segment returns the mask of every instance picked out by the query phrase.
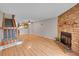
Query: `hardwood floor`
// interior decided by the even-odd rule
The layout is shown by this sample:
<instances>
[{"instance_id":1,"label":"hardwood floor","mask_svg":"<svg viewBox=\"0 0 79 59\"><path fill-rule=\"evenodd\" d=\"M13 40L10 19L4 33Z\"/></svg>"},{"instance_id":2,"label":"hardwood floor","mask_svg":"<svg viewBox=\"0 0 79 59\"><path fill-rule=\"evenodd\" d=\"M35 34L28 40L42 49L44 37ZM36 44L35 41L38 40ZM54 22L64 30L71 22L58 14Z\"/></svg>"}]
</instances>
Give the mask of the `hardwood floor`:
<instances>
[{"instance_id":1,"label":"hardwood floor","mask_svg":"<svg viewBox=\"0 0 79 59\"><path fill-rule=\"evenodd\" d=\"M38 36L34 35L25 35L21 36L18 38L23 40L23 44L16 46L11 47L4 50L0 51L0 55L3 56L67 56L71 54L64 53L64 52L58 45L57 43L56 45L56 42L52 40Z\"/></svg>"}]
</instances>

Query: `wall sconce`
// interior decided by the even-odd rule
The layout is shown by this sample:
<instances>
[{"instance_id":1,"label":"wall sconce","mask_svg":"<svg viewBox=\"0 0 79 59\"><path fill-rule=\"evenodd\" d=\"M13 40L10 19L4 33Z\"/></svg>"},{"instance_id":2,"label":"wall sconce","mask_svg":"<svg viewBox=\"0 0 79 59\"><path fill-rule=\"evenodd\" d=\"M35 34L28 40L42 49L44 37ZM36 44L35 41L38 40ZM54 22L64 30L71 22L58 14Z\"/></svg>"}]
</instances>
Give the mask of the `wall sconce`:
<instances>
[{"instance_id":1,"label":"wall sconce","mask_svg":"<svg viewBox=\"0 0 79 59\"><path fill-rule=\"evenodd\" d=\"M77 24L77 22L72 23L75 24Z\"/></svg>"},{"instance_id":2,"label":"wall sconce","mask_svg":"<svg viewBox=\"0 0 79 59\"><path fill-rule=\"evenodd\" d=\"M74 24L77 28L77 22L73 22L72 25L74 28Z\"/></svg>"}]
</instances>

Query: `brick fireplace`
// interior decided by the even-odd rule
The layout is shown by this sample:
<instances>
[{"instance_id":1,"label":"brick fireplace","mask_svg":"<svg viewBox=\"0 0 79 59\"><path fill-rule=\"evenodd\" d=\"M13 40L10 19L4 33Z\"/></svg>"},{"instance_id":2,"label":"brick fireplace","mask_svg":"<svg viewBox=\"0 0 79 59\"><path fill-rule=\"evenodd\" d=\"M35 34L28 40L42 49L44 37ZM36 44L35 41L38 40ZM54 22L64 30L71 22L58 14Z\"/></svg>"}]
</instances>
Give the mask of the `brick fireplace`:
<instances>
[{"instance_id":1,"label":"brick fireplace","mask_svg":"<svg viewBox=\"0 0 79 59\"><path fill-rule=\"evenodd\" d=\"M75 52L79 53L79 4L78 4L74 6L62 14L58 16L58 37L60 38L59 41L66 45L67 45ZM67 41L68 42L61 42L63 41ZM63 35L64 39L62 37ZM71 41L68 41L69 39ZM69 38L69 36L70 36L70 37ZM71 43L68 43L69 42ZM68 45L69 44L71 45Z\"/></svg>"}]
</instances>

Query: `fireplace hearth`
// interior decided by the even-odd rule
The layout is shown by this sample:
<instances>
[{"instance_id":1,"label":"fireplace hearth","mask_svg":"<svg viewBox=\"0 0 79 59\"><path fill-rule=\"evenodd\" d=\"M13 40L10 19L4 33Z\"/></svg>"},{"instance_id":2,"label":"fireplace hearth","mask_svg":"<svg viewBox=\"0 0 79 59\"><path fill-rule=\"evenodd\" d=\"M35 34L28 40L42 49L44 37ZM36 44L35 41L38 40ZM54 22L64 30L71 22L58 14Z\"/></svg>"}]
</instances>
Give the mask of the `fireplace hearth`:
<instances>
[{"instance_id":1,"label":"fireplace hearth","mask_svg":"<svg viewBox=\"0 0 79 59\"><path fill-rule=\"evenodd\" d=\"M72 41L71 33L65 32L61 32L61 42L69 48L71 48L71 39Z\"/></svg>"}]
</instances>

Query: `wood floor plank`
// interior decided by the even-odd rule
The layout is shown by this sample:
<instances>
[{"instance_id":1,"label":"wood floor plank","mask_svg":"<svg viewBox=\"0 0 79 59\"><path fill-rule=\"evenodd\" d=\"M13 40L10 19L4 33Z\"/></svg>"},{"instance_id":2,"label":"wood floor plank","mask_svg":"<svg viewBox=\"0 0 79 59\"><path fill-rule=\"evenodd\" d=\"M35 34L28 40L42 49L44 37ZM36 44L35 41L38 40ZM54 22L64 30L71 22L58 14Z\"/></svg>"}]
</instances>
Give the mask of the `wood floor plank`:
<instances>
[{"instance_id":1,"label":"wood floor plank","mask_svg":"<svg viewBox=\"0 0 79 59\"><path fill-rule=\"evenodd\" d=\"M16 56L24 56L23 48L20 46L18 46L16 47L18 55Z\"/></svg>"},{"instance_id":2,"label":"wood floor plank","mask_svg":"<svg viewBox=\"0 0 79 59\"><path fill-rule=\"evenodd\" d=\"M39 36L35 35L23 35L18 38L23 40L23 43L20 45L15 46L5 49L2 51L0 51L0 56L65 56L70 55L65 53L64 52L55 41L50 39ZM71 53L71 55L72 55L72 54Z\"/></svg>"}]
</instances>

